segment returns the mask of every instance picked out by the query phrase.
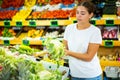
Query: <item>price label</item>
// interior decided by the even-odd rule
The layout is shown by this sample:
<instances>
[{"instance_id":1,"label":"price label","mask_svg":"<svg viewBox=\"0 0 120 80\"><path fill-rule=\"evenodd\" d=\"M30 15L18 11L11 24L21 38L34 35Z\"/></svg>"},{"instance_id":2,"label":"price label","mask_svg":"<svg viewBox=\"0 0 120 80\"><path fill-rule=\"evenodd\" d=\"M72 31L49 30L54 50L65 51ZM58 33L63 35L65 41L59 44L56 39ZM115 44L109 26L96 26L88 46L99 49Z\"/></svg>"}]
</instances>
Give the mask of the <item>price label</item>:
<instances>
[{"instance_id":1,"label":"price label","mask_svg":"<svg viewBox=\"0 0 120 80\"><path fill-rule=\"evenodd\" d=\"M23 40L23 44L25 45L29 45L29 40Z\"/></svg>"},{"instance_id":2,"label":"price label","mask_svg":"<svg viewBox=\"0 0 120 80\"><path fill-rule=\"evenodd\" d=\"M34 27L36 26L36 21L29 21L29 26Z\"/></svg>"},{"instance_id":3,"label":"price label","mask_svg":"<svg viewBox=\"0 0 120 80\"><path fill-rule=\"evenodd\" d=\"M46 45L43 43L45 42L45 38L40 37L41 42L42 40L42 45Z\"/></svg>"},{"instance_id":4,"label":"price label","mask_svg":"<svg viewBox=\"0 0 120 80\"><path fill-rule=\"evenodd\" d=\"M56 27L54 26L58 26L58 21L51 21L51 26Z\"/></svg>"},{"instance_id":5,"label":"price label","mask_svg":"<svg viewBox=\"0 0 120 80\"><path fill-rule=\"evenodd\" d=\"M104 45L106 47L113 47L114 45L112 40L105 40Z\"/></svg>"},{"instance_id":6,"label":"price label","mask_svg":"<svg viewBox=\"0 0 120 80\"><path fill-rule=\"evenodd\" d=\"M96 21L95 20L91 20L90 22L91 24L96 25Z\"/></svg>"},{"instance_id":7,"label":"price label","mask_svg":"<svg viewBox=\"0 0 120 80\"><path fill-rule=\"evenodd\" d=\"M5 27L10 27L10 21L6 21L5 19L4 24Z\"/></svg>"},{"instance_id":8,"label":"price label","mask_svg":"<svg viewBox=\"0 0 120 80\"><path fill-rule=\"evenodd\" d=\"M77 23L77 20L74 20L73 23Z\"/></svg>"},{"instance_id":9,"label":"price label","mask_svg":"<svg viewBox=\"0 0 120 80\"><path fill-rule=\"evenodd\" d=\"M10 45L10 41L8 40L4 40L4 45L8 45L6 46Z\"/></svg>"},{"instance_id":10,"label":"price label","mask_svg":"<svg viewBox=\"0 0 120 80\"><path fill-rule=\"evenodd\" d=\"M22 22L21 21L17 21L16 24L17 27L22 27Z\"/></svg>"},{"instance_id":11,"label":"price label","mask_svg":"<svg viewBox=\"0 0 120 80\"><path fill-rule=\"evenodd\" d=\"M114 25L114 20L106 20L106 25Z\"/></svg>"}]
</instances>

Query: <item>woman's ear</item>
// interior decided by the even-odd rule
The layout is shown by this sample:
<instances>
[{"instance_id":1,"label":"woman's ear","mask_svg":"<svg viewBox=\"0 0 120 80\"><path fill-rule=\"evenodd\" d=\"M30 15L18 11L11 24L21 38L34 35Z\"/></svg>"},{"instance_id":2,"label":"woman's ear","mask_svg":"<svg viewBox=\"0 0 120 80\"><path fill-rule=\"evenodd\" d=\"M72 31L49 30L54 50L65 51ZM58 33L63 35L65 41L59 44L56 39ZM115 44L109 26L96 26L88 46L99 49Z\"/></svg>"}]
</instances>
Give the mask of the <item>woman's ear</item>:
<instances>
[{"instance_id":1,"label":"woman's ear","mask_svg":"<svg viewBox=\"0 0 120 80\"><path fill-rule=\"evenodd\" d=\"M94 14L92 12L89 17L90 20L92 18Z\"/></svg>"}]
</instances>

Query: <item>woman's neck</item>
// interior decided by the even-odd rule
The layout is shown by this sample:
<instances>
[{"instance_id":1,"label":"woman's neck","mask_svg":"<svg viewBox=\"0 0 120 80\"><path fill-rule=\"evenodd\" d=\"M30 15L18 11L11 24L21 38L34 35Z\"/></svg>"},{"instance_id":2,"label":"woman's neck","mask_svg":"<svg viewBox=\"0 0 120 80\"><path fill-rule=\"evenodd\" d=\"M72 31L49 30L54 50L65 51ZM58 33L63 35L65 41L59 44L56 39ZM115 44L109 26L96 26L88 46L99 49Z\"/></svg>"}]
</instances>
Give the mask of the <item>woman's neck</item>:
<instances>
[{"instance_id":1,"label":"woman's neck","mask_svg":"<svg viewBox=\"0 0 120 80\"><path fill-rule=\"evenodd\" d=\"M86 29L86 28L90 27L91 24L90 23L82 24L77 23L77 29L82 30L82 29Z\"/></svg>"}]
</instances>

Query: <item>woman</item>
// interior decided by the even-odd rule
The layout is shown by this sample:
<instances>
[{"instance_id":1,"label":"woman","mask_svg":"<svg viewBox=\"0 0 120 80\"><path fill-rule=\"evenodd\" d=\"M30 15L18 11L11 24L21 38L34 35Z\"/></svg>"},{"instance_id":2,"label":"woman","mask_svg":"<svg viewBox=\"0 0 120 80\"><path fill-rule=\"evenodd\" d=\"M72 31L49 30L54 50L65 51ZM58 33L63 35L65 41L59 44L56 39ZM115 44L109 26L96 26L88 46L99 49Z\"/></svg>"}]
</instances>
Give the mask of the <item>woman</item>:
<instances>
[{"instance_id":1,"label":"woman","mask_svg":"<svg viewBox=\"0 0 120 80\"><path fill-rule=\"evenodd\" d=\"M89 1L85 1L80 2L77 7L76 12L77 23L68 25L65 30L63 43L65 46L65 52L68 57L69 61L70 73L72 77L72 80L102 80L101 77L102 72L98 57L97 56L97 52L101 43L102 43L102 39L100 29L91 24L89 20L93 17L95 9L94 5Z\"/></svg>"}]
</instances>

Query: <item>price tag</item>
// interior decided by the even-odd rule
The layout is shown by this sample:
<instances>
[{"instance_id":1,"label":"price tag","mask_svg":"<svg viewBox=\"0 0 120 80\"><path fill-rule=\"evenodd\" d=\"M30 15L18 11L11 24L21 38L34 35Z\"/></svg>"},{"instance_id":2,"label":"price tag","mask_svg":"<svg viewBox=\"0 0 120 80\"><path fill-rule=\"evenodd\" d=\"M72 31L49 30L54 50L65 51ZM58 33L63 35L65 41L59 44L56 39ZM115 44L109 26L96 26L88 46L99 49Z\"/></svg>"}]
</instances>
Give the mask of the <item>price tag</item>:
<instances>
[{"instance_id":1,"label":"price tag","mask_svg":"<svg viewBox=\"0 0 120 80\"><path fill-rule=\"evenodd\" d=\"M114 45L112 40L105 40L104 45L106 47L113 47Z\"/></svg>"},{"instance_id":2,"label":"price tag","mask_svg":"<svg viewBox=\"0 0 120 80\"><path fill-rule=\"evenodd\" d=\"M54 26L58 26L58 21L51 21L51 26L56 27Z\"/></svg>"},{"instance_id":3,"label":"price tag","mask_svg":"<svg viewBox=\"0 0 120 80\"><path fill-rule=\"evenodd\" d=\"M22 22L21 21L17 21L16 24L17 27L22 27Z\"/></svg>"},{"instance_id":4,"label":"price tag","mask_svg":"<svg viewBox=\"0 0 120 80\"><path fill-rule=\"evenodd\" d=\"M41 42L42 40L42 45L46 45L43 43L45 42L45 38L40 37Z\"/></svg>"},{"instance_id":5,"label":"price tag","mask_svg":"<svg viewBox=\"0 0 120 80\"><path fill-rule=\"evenodd\" d=\"M106 25L114 25L114 20L106 20Z\"/></svg>"},{"instance_id":6,"label":"price tag","mask_svg":"<svg viewBox=\"0 0 120 80\"><path fill-rule=\"evenodd\" d=\"M5 20L4 23L5 28L6 27L10 27L10 21Z\"/></svg>"},{"instance_id":7,"label":"price tag","mask_svg":"<svg viewBox=\"0 0 120 80\"><path fill-rule=\"evenodd\" d=\"M6 46L10 45L10 41L8 40L4 40L4 45L8 45Z\"/></svg>"},{"instance_id":8,"label":"price tag","mask_svg":"<svg viewBox=\"0 0 120 80\"><path fill-rule=\"evenodd\" d=\"M30 41L29 43L29 40L23 40L23 44L25 45L29 45Z\"/></svg>"},{"instance_id":9,"label":"price tag","mask_svg":"<svg viewBox=\"0 0 120 80\"><path fill-rule=\"evenodd\" d=\"M74 20L73 23L77 23L77 20Z\"/></svg>"},{"instance_id":10,"label":"price tag","mask_svg":"<svg viewBox=\"0 0 120 80\"><path fill-rule=\"evenodd\" d=\"M29 21L29 26L34 27L36 27L36 21Z\"/></svg>"},{"instance_id":11,"label":"price tag","mask_svg":"<svg viewBox=\"0 0 120 80\"><path fill-rule=\"evenodd\" d=\"M90 22L91 24L96 25L96 21L95 20L91 20Z\"/></svg>"}]
</instances>

